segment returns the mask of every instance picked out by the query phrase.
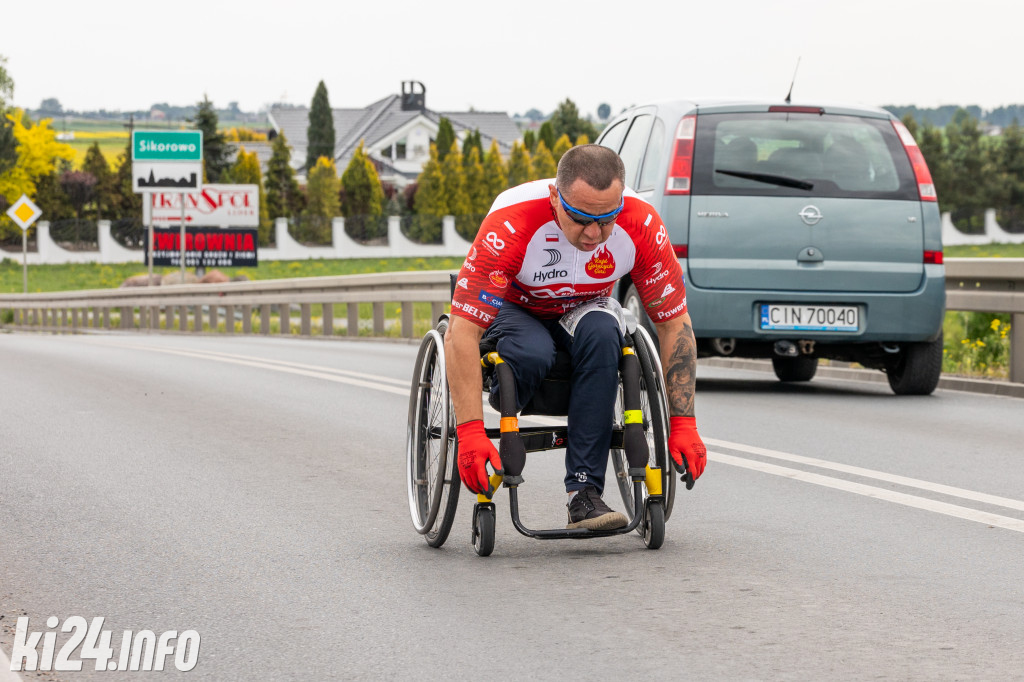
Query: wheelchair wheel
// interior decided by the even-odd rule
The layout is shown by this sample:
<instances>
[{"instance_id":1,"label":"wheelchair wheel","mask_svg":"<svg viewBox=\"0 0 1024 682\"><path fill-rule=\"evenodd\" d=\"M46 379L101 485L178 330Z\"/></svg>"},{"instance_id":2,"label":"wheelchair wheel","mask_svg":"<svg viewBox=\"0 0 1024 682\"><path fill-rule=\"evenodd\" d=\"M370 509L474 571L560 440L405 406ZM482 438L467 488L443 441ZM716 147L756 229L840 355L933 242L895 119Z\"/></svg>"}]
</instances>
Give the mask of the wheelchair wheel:
<instances>
[{"instance_id":1,"label":"wheelchair wheel","mask_svg":"<svg viewBox=\"0 0 1024 682\"><path fill-rule=\"evenodd\" d=\"M676 483L668 451L668 408L662 372L653 341L641 326L632 334L641 370L641 406L644 428L648 443L650 467L660 467L662 481L663 507L658 519L651 519L652 523L668 521L674 502ZM632 520L634 505L632 484L628 472L629 467L624 450L612 450L612 460L618 486L626 509L625 514ZM638 527L638 531L647 543L649 514L645 512L645 517ZM616 405L616 419L621 420L623 413L621 384ZM645 488L643 506L647 508Z\"/></svg>"},{"instance_id":2,"label":"wheelchair wheel","mask_svg":"<svg viewBox=\"0 0 1024 682\"><path fill-rule=\"evenodd\" d=\"M643 538L646 547L653 550L659 549L663 545L665 537L665 512L661 502L654 500L648 500L645 505L645 517L643 523Z\"/></svg>"},{"instance_id":3,"label":"wheelchair wheel","mask_svg":"<svg viewBox=\"0 0 1024 682\"><path fill-rule=\"evenodd\" d=\"M494 505L488 505L486 506L480 505L475 508L474 532L473 541L474 548L477 554L482 557L488 557L492 552L494 547L495 537L496 515Z\"/></svg>"},{"instance_id":4,"label":"wheelchair wheel","mask_svg":"<svg viewBox=\"0 0 1024 682\"><path fill-rule=\"evenodd\" d=\"M407 475L409 503L413 524L417 532L424 535L428 544L433 547L440 547L447 539L455 516L460 488L456 467L457 462L455 417L447 384L443 338L448 325L447 317L443 317L434 330L427 332L421 343L415 364L410 395L407 437Z\"/></svg>"}]
</instances>

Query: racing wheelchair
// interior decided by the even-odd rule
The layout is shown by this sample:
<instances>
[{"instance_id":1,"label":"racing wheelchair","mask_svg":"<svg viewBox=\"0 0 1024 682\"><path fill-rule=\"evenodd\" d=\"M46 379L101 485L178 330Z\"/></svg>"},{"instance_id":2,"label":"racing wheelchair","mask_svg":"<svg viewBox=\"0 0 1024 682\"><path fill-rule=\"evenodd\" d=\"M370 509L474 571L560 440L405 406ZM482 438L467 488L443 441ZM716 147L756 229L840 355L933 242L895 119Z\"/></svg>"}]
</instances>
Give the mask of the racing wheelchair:
<instances>
[{"instance_id":1,"label":"racing wheelchair","mask_svg":"<svg viewBox=\"0 0 1024 682\"><path fill-rule=\"evenodd\" d=\"M493 381L498 380L500 427L485 428L488 439L498 439L503 475L492 474L489 481L493 492L501 485L508 490L511 519L518 533L538 539L593 538L637 532L650 550L663 546L666 522L671 515L676 489L668 447L668 410L661 367L654 342L630 311L618 308L625 332L621 358L611 446L611 460L629 524L615 530L595 530L584 528L536 530L525 527L519 516L518 492L527 453L565 448L568 426L518 427L513 374L486 338L480 344L486 394ZM455 416L447 381L443 338L449 323L448 315L442 315L435 327L423 336L415 363L411 385L407 437L407 473L408 495L413 525L431 547L441 547L447 539L455 517L461 486L457 468L457 441ZM568 410L568 384L571 371L569 356L559 349L553 369L519 415L567 416ZM478 556L490 556L495 542L496 508L490 496L478 494L472 513L472 543Z\"/></svg>"}]
</instances>

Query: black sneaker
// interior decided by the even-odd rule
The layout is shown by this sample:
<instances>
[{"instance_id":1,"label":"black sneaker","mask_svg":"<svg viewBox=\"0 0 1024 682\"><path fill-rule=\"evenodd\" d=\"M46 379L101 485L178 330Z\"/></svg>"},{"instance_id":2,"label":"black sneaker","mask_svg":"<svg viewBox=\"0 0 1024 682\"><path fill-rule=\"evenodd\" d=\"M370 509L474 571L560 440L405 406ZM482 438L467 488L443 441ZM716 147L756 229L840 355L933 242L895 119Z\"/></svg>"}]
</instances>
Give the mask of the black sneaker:
<instances>
[{"instance_id":1,"label":"black sneaker","mask_svg":"<svg viewBox=\"0 0 1024 682\"><path fill-rule=\"evenodd\" d=\"M628 520L624 514L614 511L605 504L593 486L588 486L579 491L568 504L568 520L567 529L578 528L585 528L595 530L611 530L627 526Z\"/></svg>"}]
</instances>

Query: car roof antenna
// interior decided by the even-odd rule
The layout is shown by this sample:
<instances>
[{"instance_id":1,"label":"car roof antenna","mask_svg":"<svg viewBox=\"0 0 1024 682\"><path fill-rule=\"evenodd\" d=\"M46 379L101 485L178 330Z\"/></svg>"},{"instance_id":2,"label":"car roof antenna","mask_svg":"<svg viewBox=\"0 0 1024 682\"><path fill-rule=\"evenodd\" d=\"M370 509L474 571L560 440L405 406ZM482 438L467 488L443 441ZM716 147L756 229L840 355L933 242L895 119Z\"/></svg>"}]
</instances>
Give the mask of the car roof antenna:
<instances>
[{"instance_id":1,"label":"car roof antenna","mask_svg":"<svg viewBox=\"0 0 1024 682\"><path fill-rule=\"evenodd\" d=\"M795 81L801 57L798 57L797 63L795 68L793 77L789 91L786 96L785 100L784 100L786 104L791 104L791 99L792 91L795 84Z\"/></svg>"}]
</instances>

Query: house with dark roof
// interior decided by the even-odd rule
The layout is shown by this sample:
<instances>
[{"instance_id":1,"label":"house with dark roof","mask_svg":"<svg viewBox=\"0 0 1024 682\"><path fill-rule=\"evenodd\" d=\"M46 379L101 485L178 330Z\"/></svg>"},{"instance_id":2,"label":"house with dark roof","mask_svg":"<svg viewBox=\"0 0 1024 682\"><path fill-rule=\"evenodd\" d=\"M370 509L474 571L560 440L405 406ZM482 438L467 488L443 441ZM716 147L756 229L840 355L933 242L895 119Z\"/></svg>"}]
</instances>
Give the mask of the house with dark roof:
<instances>
[{"instance_id":1,"label":"house with dark roof","mask_svg":"<svg viewBox=\"0 0 1024 682\"><path fill-rule=\"evenodd\" d=\"M484 150L489 150L492 140L497 141L503 157L507 157L514 142L521 139L521 133L515 122L505 112L438 112L425 107L425 86L417 81L402 82L402 93L390 95L363 108L332 108L336 143L334 157L339 174L344 171L361 140L365 142L365 149L375 164L382 181L402 187L414 181L429 158L430 144L435 141L442 116L450 121L460 142L469 133L479 129ZM267 114L274 133L284 133L292 152L291 163L300 174L306 158L309 108L304 106L273 106Z\"/></svg>"}]
</instances>

